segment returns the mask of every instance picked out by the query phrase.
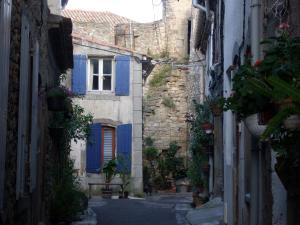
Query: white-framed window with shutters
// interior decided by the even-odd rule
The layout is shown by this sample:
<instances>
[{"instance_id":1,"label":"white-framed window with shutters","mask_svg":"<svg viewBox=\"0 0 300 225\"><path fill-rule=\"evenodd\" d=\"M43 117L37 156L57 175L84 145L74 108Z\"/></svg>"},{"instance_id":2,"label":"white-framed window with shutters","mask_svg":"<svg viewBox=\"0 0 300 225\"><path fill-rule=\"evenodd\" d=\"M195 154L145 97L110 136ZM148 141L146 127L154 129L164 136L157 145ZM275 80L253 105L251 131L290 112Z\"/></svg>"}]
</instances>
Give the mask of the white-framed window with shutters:
<instances>
[{"instance_id":1,"label":"white-framed window with shutters","mask_svg":"<svg viewBox=\"0 0 300 225\"><path fill-rule=\"evenodd\" d=\"M11 8L12 4L11 0L0 0L0 34L1 32L0 39L0 72L1 76L0 89L0 104L1 108L0 113L0 169L0 210L3 206L5 175L5 163L6 143L7 121L7 115L8 95L9 73L9 68L10 46L10 37L11 29L10 31L11 23Z\"/></svg>"},{"instance_id":2,"label":"white-framed window with shutters","mask_svg":"<svg viewBox=\"0 0 300 225\"><path fill-rule=\"evenodd\" d=\"M90 57L88 60L88 90L91 91L96 91L113 92L114 88L114 60L115 59L107 57L109 58Z\"/></svg>"}]
</instances>

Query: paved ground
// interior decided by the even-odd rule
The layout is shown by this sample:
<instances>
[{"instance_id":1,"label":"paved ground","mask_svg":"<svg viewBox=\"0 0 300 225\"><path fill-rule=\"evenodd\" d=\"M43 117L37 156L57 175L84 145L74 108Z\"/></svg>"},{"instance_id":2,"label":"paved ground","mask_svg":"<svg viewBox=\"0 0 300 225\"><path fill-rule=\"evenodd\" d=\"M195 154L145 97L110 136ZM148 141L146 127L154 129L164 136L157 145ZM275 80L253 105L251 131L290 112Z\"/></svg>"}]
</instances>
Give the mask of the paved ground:
<instances>
[{"instance_id":1,"label":"paved ground","mask_svg":"<svg viewBox=\"0 0 300 225\"><path fill-rule=\"evenodd\" d=\"M78 221L72 224L74 225L220 225L223 217L223 205L221 199L217 198L207 203L200 208L192 209L190 205L192 201L191 193L186 193L180 194L163 194L147 197L144 199L117 199L105 200L100 197L93 197L89 202L89 208L82 217L82 221Z\"/></svg>"},{"instance_id":2,"label":"paved ground","mask_svg":"<svg viewBox=\"0 0 300 225\"><path fill-rule=\"evenodd\" d=\"M145 199L122 199L102 200L103 204L100 206L96 206L92 207L97 216L97 220L99 225L188 225L185 216L186 212L190 209L189 205L190 201L186 203L182 198L180 200L173 197L165 196L166 197L155 196ZM180 201L182 202L181 205L177 205Z\"/></svg>"}]
</instances>

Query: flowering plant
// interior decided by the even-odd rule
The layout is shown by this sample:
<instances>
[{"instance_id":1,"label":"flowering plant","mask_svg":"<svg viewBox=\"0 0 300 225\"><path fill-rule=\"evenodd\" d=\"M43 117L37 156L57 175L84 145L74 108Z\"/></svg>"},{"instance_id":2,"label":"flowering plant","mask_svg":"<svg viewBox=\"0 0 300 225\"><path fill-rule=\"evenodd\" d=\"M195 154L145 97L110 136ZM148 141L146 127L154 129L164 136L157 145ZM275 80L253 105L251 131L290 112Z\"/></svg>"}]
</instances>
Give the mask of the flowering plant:
<instances>
[{"instance_id":1,"label":"flowering plant","mask_svg":"<svg viewBox=\"0 0 300 225\"><path fill-rule=\"evenodd\" d=\"M270 107L270 103L276 104L289 96L289 94L284 91L288 88L283 89L281 84L285 83L296 89L300 88L300 41L299 37L290 38L287 31L288 25L286 24L282 24L279 26L281 35L277 37L272 37L262 42L266 47L264 58L255 62L253 67L250 62L250 57L246 58L246 63L239 67L233 79L233 95L228 98L224 99L224 109L227 110L229 109L235 111L242 118L246 117L251 114L264 111Z\"/></svg>"}]
</instances>

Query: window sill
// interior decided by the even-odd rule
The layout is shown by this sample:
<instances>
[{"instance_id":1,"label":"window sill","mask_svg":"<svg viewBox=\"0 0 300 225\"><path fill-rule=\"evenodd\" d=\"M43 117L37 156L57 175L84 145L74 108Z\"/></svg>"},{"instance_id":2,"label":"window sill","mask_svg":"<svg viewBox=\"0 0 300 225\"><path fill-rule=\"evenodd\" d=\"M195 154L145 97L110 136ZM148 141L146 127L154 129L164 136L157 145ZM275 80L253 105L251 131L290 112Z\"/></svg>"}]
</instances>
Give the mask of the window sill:
<instances>
[{"instance_id":1,"label":"window sill","mask_svg":"<svg viewBox=\"0 0 300 225\"><path fill-rule=\"evenodd\" d=\"M89 91L84 95L83 99L92 100L112 100L116 101L120 100L120 96L116 96L114 92L108 91Z\"/></svg>"}]
</instances>

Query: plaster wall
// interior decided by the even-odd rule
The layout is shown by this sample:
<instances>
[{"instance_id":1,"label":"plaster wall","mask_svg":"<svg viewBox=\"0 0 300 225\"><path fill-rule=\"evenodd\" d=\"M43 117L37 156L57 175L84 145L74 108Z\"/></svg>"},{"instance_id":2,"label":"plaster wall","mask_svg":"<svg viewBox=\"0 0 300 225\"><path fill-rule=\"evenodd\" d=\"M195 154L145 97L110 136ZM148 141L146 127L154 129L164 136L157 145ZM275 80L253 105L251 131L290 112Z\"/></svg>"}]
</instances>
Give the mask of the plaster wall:
<instances>
[{"instance_id":1,"label":"plaster wall","mask_svg":"<svg viewBox=\"0 0 300 225\"><path fill-rule=\"evenodd\" d=\"M276 162L276 156L274 152L272 152L272 176L271 174L272 182L272 189L273 201L273 205L272 212L273 210L272 219L272 224L275 225L286 225L287 223L287 192L280 180L275 170L274 169Z\"/></svg>"},{"instance_id":2,"label":"plaster wall","mask_svg":"<svg viewBox=\"0 0 300 225\"><path fill-rule=\"evenodd\" d=\"M242 42L243 33L243 3L244 2L240 1L229 0L224 2L225 6L224 25L224 81L223 85L224 89L224 97L229 97L231 93L231 74L228 75L226 72L233 63L234 55L238 53L237 51ZM231 111L226 111L223 115L224 158L224 177L227 179L224 179L224 222L228 224L234 224L235 215L234 210L235 210L234 203L234 161L234 152L236 148L234 141L234 119L233 115Z\"/></svg>"},{"instance_id":3,"label":"plaster wall","mask_svg":"<svg viewBox=\"0 0 300 225\"><path fill-rule=\"evenodd\" d=\"M142 108L142 65L136 61L133 57L131 57L130 68L130 89L129 96L117 96L112 92L101 92L87 91L87 94L82 98L78 98L74 99L74 103L83 107L86 113L91 113L95 122L103 122L115 126L119 124L125 124L129 123L133 125L132 142L132 156L131 191L135 193L142 193ZM88 182L104 182L104 178L102 174L88 174L85 172L86 164L86 143L82 141L76 143L72 142L72 147L71 156L74 160L75 168L80 176L83 187L88 189ZM119 51L118 49L89 43L85 42L81 42L81 45L74 45L74 54L84 54L90 56L97 56L101 57L108 56L114 57L115 55L122 54L130 55L130 52ZM118 176L113 182L121 183Z\"/></svg>"}]
</instances>

